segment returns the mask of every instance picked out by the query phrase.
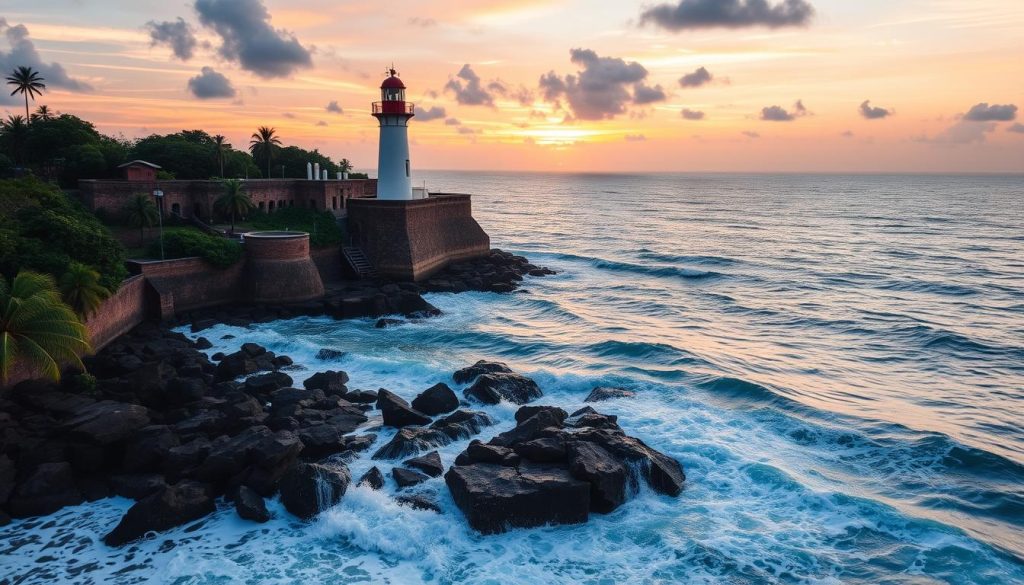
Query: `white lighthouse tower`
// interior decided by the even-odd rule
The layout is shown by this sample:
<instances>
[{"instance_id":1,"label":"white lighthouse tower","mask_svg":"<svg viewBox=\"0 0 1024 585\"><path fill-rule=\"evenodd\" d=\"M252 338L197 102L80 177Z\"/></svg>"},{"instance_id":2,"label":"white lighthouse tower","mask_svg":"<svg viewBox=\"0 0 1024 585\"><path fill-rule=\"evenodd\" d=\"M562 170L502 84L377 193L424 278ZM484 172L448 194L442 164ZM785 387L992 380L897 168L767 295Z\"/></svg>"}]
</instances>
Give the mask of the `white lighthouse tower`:
<instances>
[{"instance_id":1,"label":"white lighthouse tower","mask_svg":"<svg viewBox=\"0 0 1024 585\"><path fill-rule=\"evenodd\" d=\"M414 116L414 104L405 102L405 86L392 67L388 72L390 76L381 84L381 101L372 103L372 114L379 121L380 129L378 171L377 198L381 200L409 200L413 198L411 179L411 171L408 138L408 120Z\"/></svg>"}]
</instances>

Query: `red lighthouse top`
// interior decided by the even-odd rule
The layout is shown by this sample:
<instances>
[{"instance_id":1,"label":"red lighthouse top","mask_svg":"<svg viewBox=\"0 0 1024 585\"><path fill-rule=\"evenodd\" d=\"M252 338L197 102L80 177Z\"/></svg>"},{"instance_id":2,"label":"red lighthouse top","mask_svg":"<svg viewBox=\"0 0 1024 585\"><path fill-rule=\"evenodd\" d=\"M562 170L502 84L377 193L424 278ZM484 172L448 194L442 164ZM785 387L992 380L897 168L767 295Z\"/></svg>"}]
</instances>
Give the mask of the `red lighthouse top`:
<instances>
[{"instance_id":1,"label":"red lighthouse top","mask_svg":"<svg viewBox=\"0 0 1024 585\"><path fill-rule=\"evenodd\" d=\"M372 112L374 116L387 115L400 115L411 117L414 115L414 104L405 102L405 86L393 67L388 70L388 77L381 83L381 101L372 103Z\"/></svg>"}]
</instances>

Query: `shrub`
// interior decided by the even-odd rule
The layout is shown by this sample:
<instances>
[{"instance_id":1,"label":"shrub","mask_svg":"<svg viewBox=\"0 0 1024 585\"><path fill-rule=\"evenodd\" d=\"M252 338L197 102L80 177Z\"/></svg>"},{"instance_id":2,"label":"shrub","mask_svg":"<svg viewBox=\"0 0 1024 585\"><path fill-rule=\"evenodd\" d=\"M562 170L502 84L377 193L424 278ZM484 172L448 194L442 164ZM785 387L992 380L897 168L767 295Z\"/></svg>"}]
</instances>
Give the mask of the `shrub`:
<instances>
[{"instance_id":1,"label":"shrub","mask_svg":"<svg viewBox=\"0 0 1024 585\"><path fill-rule=\"evenodd\" d=\"M255 215L250 223L253 227L260 230L281 230L304 231L310 233L310 244L314 247L323 247L342 244L343 238L343 233L334 215L330 212L296 207L289 207L272 213Z\"/></svg>"},{"instance_id":2,"label":"shrub","mask_svg":"<svg viewBox=\"0 0 1024 585\"><path fill-rule=\"evenodd\" d=\"M241 259L243 251L241 245L234 241L219 237L206 234L194 229L182 228L178 229L166 230L163 238L165 256L169 258L200 257L215 267L225 268L231 266ZM148 252L150 256L158 258L160 254L160 241L155 241L150 244Z\"/></svg>"}]
</instances>

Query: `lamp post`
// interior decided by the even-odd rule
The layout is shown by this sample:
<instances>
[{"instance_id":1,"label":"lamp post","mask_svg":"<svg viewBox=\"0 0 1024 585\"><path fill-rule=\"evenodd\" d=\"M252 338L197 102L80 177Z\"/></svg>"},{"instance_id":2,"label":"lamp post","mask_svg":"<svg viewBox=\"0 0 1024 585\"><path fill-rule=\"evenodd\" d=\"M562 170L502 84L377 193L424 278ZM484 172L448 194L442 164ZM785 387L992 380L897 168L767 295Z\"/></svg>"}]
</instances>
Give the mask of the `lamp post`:
<instances>
[{"instance_id":1,"label":"lamp post","mask_svg":"<svg viewBox=\"0 0 1024 585\"><path fill-rule=\"evenodd\" d=\"M153 192L154 197L157 199L158 207L159 234L161 254L161 260L165 260L162 221L163 209L162 204L164 193L161 189L155 189Z\"/></svg>"}]
</instances>

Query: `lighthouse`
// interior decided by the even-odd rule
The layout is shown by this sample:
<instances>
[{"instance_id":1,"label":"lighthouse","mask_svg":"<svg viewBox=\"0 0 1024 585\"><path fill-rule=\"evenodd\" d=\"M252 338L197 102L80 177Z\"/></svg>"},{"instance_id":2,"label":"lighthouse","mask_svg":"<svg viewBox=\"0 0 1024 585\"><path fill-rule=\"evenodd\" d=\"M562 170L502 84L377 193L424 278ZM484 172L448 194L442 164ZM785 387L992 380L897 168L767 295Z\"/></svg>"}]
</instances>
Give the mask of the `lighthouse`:
<instances>
[{"instance_id":1,"label":"lighthouse","mask_svg":"<svg viewBox=\"0 0 1024 585\"><path fill-rule=\"evenodd\" d=\"M410 158L408 140L408 122L414 115L414 104L405 102L405 86L392 67L388 76L381 85L381 101L372 103L372 115L378 120L380 128L377 193L377 200L409 200L413 198L412 190Z\"/></svg>"}]
</instances>

